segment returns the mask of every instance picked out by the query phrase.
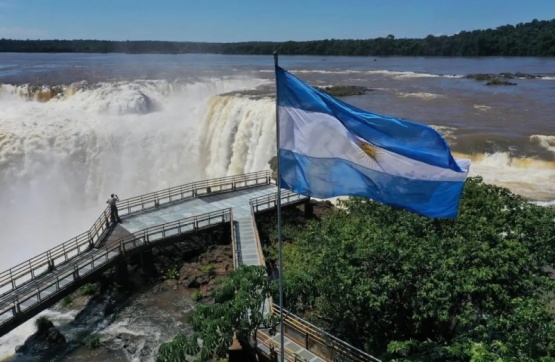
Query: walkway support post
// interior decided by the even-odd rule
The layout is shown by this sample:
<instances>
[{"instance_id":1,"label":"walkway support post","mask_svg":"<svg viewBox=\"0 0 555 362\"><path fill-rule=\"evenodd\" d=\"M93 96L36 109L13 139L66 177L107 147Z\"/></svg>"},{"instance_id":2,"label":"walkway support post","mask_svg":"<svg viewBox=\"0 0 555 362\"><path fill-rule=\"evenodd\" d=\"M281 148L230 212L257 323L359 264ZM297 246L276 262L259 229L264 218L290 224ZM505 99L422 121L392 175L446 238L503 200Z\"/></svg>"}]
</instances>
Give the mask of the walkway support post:
<instances>
[{"instance_id":1,"label":"walkway support post","mask_svg":"<svg viewBox=\"0 0 555 362\"><path fill-rule=\"evenodd\" d=\"M279 257L279 295L280 317L280 358L281 362L284 362L284 334L283 311L283 259L281 223L281 185L280 162L280 142L279 111L277 78L278 60L278 54L277 50L273 53L276 76L276 117L276 147L277 175L276 179L277 191L277 222Z\"/></svg>"}]
</instances>

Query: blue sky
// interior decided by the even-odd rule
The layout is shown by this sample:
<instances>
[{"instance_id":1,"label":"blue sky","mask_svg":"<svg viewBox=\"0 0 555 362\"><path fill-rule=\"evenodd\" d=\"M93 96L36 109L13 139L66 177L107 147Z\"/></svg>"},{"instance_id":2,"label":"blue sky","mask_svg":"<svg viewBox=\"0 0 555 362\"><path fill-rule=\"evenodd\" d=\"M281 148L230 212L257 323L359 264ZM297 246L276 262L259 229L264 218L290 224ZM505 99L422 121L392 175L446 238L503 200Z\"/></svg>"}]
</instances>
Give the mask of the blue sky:
<instances>
[{"instance_id":1,"label":"blue sky","mask_svg":"<svg viewBox=\"0 0 555 362\"><path fill-rule=\"evenodd\" d=\"M547 20L555 18L555 0L338 0L173 0L0 0L0 38L23 39L92 39L115 40L153 40L231 42L254 40L282 41L289 40L313 40L330 38L343 39L363 39L387 36L391 34L398 38L424 37L428 35L451 35L463 30L494 28L501 25L528 22L534 19Z\"/></svg>"}]
</instances>

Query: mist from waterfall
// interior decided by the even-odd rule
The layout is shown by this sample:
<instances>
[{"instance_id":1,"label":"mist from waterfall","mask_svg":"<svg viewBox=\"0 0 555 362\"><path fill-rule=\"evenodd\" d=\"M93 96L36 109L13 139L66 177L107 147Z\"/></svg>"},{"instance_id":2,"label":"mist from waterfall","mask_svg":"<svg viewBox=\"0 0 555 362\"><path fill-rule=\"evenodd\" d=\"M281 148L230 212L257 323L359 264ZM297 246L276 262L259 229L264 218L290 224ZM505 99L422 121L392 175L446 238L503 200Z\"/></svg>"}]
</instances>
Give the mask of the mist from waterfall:
<instances>
[{"instance_id":1,"label":"mist from waterfall","mask_svg":"<svg viewBox=\"0 0 555 362\"><path fill-rule=\"evenodd\" d=\"M142 81L73 85L61 90L37 89L30 91L27 86L1 86L0 91L0 221L3 232L0 257L0 264L7 268L34 256L87 230L105 207L105 202L111 193L117 193L122 199L197 180L247 172L268 168L267 162L275 150L275 125L271 100L220 94L254 88L268 82L261 79L236 77L192 82Z\"/></svg>"}]
</instances>

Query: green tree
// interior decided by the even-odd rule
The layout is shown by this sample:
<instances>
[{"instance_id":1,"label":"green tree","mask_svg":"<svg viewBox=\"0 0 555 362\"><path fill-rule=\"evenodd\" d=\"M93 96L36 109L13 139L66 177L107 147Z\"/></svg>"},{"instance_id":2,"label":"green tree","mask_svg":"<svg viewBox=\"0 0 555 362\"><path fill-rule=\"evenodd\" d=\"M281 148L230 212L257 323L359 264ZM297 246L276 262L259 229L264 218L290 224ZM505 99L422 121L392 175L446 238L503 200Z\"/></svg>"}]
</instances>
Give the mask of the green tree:
<instances>
[{"instance_id":1,"label":"green tree","mask_svg":"<svg viewBox=\"0 0 555 362\"><path fill-rule=\"evenodd\" d=\"M321 221L308 223L303 227L284 227L285 293L286 307L304 314L336 336L385 359L430 360L496 360L532 361L555 356L555 320L548 307L555 290L553 281L544 269L554 262L555 230L555 211L531 204L504 188L484 184L480 178L468 178L456 220L435 220L359 198L352 198L342 203L340 210ZM478 359L481 352L488 358Z\"/></svg>"},{"instance_id":2,"label":"green tree","mask_svg":"<svg viewBox=\"0 0 555 362\"><path fill-rule=\"evenodd\" d=\"M198 305L193 312L189 321L194 333L190 338L181 333L171 341L161 345L157 361L162 362L171 362L184 361L189 355L199 361L205 361L216 356L223 357L232 343L234 334L241 340L256 344L256 336L258 329L262 326L271 326L275 321L272 315L265 313L264 305L275 289L275 284L268 277L265 268L256 266L242 266L238 269L230 273L226 278L222 279L219 286L213 293L214 304Z\"/></svg>"}]
</instances>

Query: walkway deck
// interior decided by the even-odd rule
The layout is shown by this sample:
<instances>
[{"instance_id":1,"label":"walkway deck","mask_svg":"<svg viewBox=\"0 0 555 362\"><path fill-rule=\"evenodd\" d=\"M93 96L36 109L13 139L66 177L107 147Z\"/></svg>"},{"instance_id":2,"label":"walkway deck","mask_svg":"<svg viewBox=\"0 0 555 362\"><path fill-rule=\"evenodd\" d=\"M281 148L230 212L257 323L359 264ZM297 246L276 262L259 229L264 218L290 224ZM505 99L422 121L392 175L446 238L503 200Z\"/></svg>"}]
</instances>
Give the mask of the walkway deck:
<instances>
[{"instance_id":1,"label":"walkway deck","mask_svg":"<svg viewBox=\"0 0 555 362\"><path fill-rule=\"evenodd\" d=\"M254 217L256 213L275 208L277 203L276 186L271 183L270 173L266 171L256 173L193 183L121 201L118 206L123 223L115 225L108 221L109 211L107 207L90 230L26 262L0 273L0 337L22 323L55 303L84 284L96 278L99 274L123 261L129 256L149 249L154 246L179 240L185 235L216 227L228 226L232 236L235 253L234 257L236 265L265 265ZM326 361L286 336L286 360L319 362ZM306 202L309 198L282 190L281 205L288 205ZM279 335L265 338L262 331L261 351L269 353L269 347L279 341ZM264 308L267 313L274 313L269 299ZM303 327L306 342L314 334ZM364 357L361 361L369 360Z\"/></svg>"},{"instance_id":2,"label":"walkway deck","mask_svg":"<svg viewBox=\"0 0 555 362\"><path fill-rule=\"evenodd\" d=\"M123 224L111 225L108 221L109 210L105 210L90 230L26 262L0 273L0 336L52 305L68 294L133 253L141 252L161 243L171 242L185 235L205 229L228 225L234 220L237 264L260 265L257 242L254 235L251 199L260 200L261 208L274 206L277 188L271 182L269 171L198 182L124 200L118 204ZM282 204L300 203L308 198L288 192L282 195Z\"/></svg>"},{"instance_id":3,"label":"walkway deck","mask_svg":"<svg viewBox=\"0 0 555 362\"><path fill-rule=\"evenodd\" d=\"M123 223L119 225L128 232L134 233L153 226L160 225L197 215L218 211L224 209L231 209L233 216L233 220L237 223L238 231L236 237L239 257L238 264L259 265L257 249L254 235L253 222L251 214L250 200L263 196L274 196L277 191L276 185L264 185L257 187L226 193L190 199L179 203L152 211L147 211L127 217L122 217Z\"/></svg>"}]
</instances>

